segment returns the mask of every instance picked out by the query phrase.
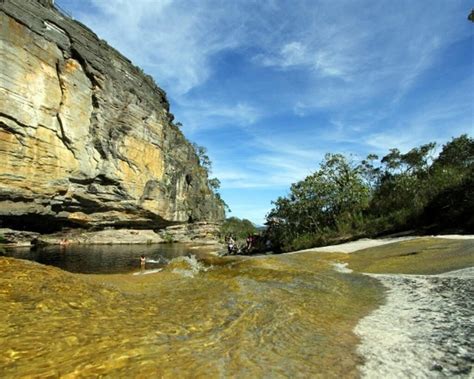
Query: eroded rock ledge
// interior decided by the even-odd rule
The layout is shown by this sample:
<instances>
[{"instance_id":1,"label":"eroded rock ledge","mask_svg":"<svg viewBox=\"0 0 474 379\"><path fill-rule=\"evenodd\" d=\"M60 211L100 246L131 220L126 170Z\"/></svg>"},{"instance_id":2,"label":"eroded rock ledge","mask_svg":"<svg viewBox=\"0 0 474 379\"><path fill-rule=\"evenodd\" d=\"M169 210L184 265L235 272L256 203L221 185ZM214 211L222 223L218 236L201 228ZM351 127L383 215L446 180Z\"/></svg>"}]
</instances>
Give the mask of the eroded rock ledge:
<instances>
[{"instance_id":1,"label":"eroded rock ledge","mask_svg":"<svg viewBox=\"0 0 474 379\"><path fill-rule=\"evenodd\" d=\"M165 93L155 85L154 81L86 27L57 11L47 0L5 0L0 3L1 46L0 101L0 227L49 233L60 230L64 227L100 230L106 228L159 229L178 224L198 222L220 222L224 216L224 208L208 187L206 172L200 165L193 148L174 124Z\"/></svg>"}]
</instances>

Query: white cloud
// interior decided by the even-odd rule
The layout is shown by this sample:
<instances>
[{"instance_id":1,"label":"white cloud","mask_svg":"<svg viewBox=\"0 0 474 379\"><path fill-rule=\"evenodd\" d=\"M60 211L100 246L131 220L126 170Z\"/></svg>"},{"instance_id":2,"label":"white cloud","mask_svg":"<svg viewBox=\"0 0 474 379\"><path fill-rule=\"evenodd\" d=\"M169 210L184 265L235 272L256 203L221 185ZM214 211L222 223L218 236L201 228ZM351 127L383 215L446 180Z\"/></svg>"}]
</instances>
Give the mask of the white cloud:
<instances>
[{"instance_id":1,"label":"white cloud","mask_svg":"<svg viewBox=\"0 0 474 379\"><path fill-rule=\"evenodd\" d=\"M411 112L406 112L403 119L397 119L389 130L367 134L365 142L368 146L377 150L376 152L387 153L390 148L396 147L403 151L407 151L412 148L428 142L436 142L441 145L453 138L467 131L473 131L474 119L473 96L465 96L469 93L473 93L474 87L473 79L469 78L459 84L457 90L449 93L445 93L433 94L433 98Z\"/></svg>"},{"instance_id":2,"label":"white cloud","mask_svg":"<svg viewBox=\"0 0 474 379\"><path fill-rule=\"evenodd\" d=\"M432 1L428 7L424 2L398 1L395 11L388 11L386 3L368 0L357 2L338 0L301 1L296 4L283 2L222 2L214 0L203 0L198 2L162 0L116 1L91 0L98 12L82 14L79 18L155 77L159 85L166 89L175 100L204 83L213 75L216 56L222 52L234 49L252 49L255 53L253 62L268 68L305 71L307 89L299 94L295 92L294 104L288 104L288 110L294 109L296 114L306 114L312 109L334 107L367 101L379 96L390 96L394 102L399 101L416 82L419 77L435 60L440 49L466 33L452 26L457 20L459 5L449 7L442 1Z\"/></svg>"},{"instance_id":3,"label":"white cloud","mask_svg":"<svg viewBox=\"0 0 474 379\"><path fill-rule=\"evenodd\" d=\"M313 108L339 107L343 105L352 105L381 96L390 96L393 102L398 102L416 83L418 79L436 60L440 51L457 39L468 34L460 28L453 28L453 22L459 23L457 9L448 7L440 1L432 3L427 7L425 3L405 2L397 2L397 12L388 12L385 3L369 1L356 2L336 1L332 2L320 1L313 4L319 10L307 16L299 15L299 21L289 37L281 40L276 39L270 44L263 47L264 51L254 56L254 61L264 66L288 71L306 69L312 88L301 97L296 100L293 109L297 115L303 115ZM299 39L291 41L297 35Z\"/></svg>"},{"instance_id":4,"label":"white cloud","mask_svg":"<svg viewBox=\"0 0 474 379\"><path fill-rule=\"evenodd\" d=\"M297 41L293 41L285 44L281 47L279 53L272 56L273 55L268 55L260 54L254 57L254 61L265 66L271 67L275 66L284 68L307 64L307 54L306 47L302 43Z\"/></svg>"},{"instance_id":5,"label":"white cloud","mask_svg":"<svg viewBox=\"0 0 474 379\"><path fill-rule=\"evenodd\" d=\"M277 132L266 131L248 131L247 147L253 149L254 153L248 156L238 156L234 159L216 159L214 174L222 181L222 188L230 189L243 188L284 188L297 181L301 180L312 172L316 170L326 151L317 140L317 136L310 136L294 134L289 130Z\"/></svg>"},{"instance_id":6,"label":"white cloud","mask_svg":"<svg viewBox=\"0 0 474 379\"><path fill-rule=\"evenodd\" d=\"M80 15L80 19L92 28L101 37L105 39L148 72L154 75L159 85L176 95L181 95L206 81L211 73L212 58L215 53L239 46L240 22L232 7L213 7L210 1L195 2L162 0L142 0L138 1L118 0L110 1L92 0L98 12Z\"/></svg>"},{"instance_id":7,"label":"white cloud","mask_svg":"<svg viewBox=\"0 0 474 379\"><path fill-rule=\"evenodd\" d=\"M316 159L317 154L313 151L304 151L278 149L280 150L270 150L246 157L238 157L234 160L229 160L226 162L217 159L213 172L221 181L222 188L226 189L263 188L286 188L292 183L301 180L315 170L320 159Z\"/></svg>"},{"instance_id":8,"label":"white cloud","mask_svg":"<svg viewBox=\"0 0 474 379\"><path fill-rule=\"evenodd\" d=\"M235 126L245 127L254 123L261 117L261 113L256 107L245 102L239 102L232 104L223 103L199 100L195 101L183 97L179 100L180 112L180 120L184 126L184 130L191 133L197 130L202 131L217 128L231 124Z\"/></svg>"}]
</instances>

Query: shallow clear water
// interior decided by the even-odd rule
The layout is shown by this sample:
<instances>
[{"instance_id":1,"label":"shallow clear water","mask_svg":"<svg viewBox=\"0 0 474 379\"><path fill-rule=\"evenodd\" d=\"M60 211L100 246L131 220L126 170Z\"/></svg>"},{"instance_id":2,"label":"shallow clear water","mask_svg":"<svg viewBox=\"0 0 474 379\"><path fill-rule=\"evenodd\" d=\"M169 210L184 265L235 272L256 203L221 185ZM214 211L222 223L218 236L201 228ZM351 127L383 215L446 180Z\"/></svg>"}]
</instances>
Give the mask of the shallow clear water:
<instances>
[{"instance_id":1,"label":"shallow clear water","mask_svg":"<svg viewBox=\"0 0 474 379\"><path fill-rule=\"evenodd\" d=\"M30 260L47 265L54 266L73 273L101 274L124 273L136 271L140 269L140 256L144 255L147 259L146 269L154 269L162 267L168 263L171 259L182 256L187 256L199 254L200 249L195 246L184 244L174 243L176 244L134 245L84 245L50 246L41 247L33 249L27 248L14 248L0 250L0 256L14 257L14 258Z\"/></svg>"},{"instance_id":2,"label":"shallow clear water","mask_svg":"<svg viewBox=\"0 0 474 379\"><path fill-rule=\"evenodd\" d=\"M231 257L221 259L209 257L199 261L193 258L175 258L160 272L148 275L118 274L90 275L68 273L55 268L0 256L0 377L99 377L231 377L356 377L360 359L355 352L357 337L351 332L357 321L371 310L379 297L377 281L360 275L337 273L332 265L337 256L302 255L253 258Z\"/></svg>"},{"instance_id":3,"label":"shallow clear water","mask_svg":"<svg viewBox=\"0 0 474 379\"><path fill-rule=\"evenodd\" d=\"M350 255L333 253L311 253L258 257L229 257L173 258L161 271L143 275L137 266L126 273L94 275L69 273L57 268L0 256L0 377L59 377L178 378L182 377L223 378L355 378L361 376L358 368L363 362L363 357L357 354L356 347L360 341L353 331L358 322L383 302L383 286L374 278L358 273L357 267L400 271L417 269L455 267L460 263L469 265L474 257L471 244L427 241L414 243L410 242ZM119 251L134 262L142 252L153 260L153 246L108 246L114 253L114 263ZM396 367L406 367L406 360L392 354ZM398 325L398 321L388 323L387 331L391 337ZM371 377L385 377L379 367ZM428 314L427 305L421 312Z\"/></svg>"}]
</instances>

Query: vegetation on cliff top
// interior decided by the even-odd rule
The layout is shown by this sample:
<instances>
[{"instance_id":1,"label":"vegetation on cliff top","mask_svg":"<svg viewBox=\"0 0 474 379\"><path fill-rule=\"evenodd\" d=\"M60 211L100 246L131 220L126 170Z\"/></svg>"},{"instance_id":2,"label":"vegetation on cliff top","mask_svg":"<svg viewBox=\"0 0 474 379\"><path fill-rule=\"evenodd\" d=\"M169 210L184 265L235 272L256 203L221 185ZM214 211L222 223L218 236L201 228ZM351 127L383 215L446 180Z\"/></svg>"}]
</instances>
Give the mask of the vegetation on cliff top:
<instances>
[{"instance_id":1,"label":"vegetation on cliff top","mask_svg":"<svg viewBox=\"0 0 474 379\"><path fill-rule=\"evenodd\" d=\"M282 250L286 251L322 245L332 241L364 236L373 236L415 229L423 231L438 232L442 230L462 230L468 232L474 231L474 140L466 135L461 135L444 145L438 157L434 158L435 143L428 143L404 153L395 148L379 160L378 156L371 154L365 159L358 163L341 154L327 154L319 169L300 182L292 184L289 195L273 201L274 207L267 217L274 241Z\"/></svg>"},{"instance_id":2,"label":"vegetation on cliff top","mask_svg":"<svg viewBox=\"0 0 474 379\"><path fill-rule=\"evenodd\" d=\"M207 183L209 187L212 191L218 201L227 212L231 212L231 211L228 205L222 198L219 191L221 183L217 177L209 178L212 172L212 162L207 153L207 148L206 148L195 143L191 143L199 160L201 167L205 170L207 178L208 178Z\"/></svg>"}]
</instances>

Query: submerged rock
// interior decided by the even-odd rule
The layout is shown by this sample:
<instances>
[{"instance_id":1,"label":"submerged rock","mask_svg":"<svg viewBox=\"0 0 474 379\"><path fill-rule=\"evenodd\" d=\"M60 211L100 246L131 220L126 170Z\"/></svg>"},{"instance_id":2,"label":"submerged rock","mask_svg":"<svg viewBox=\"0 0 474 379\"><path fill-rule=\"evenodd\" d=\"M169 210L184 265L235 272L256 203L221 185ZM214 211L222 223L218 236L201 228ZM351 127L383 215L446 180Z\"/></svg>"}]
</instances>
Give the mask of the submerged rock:
<instances>
[{"instance_id":1,"label":"submerged rock","mask_svg":"<svg viewBox=\"0 0 474 379\"><path fill-rule=\"evenodd\" d=\"M82 24L69 18L55 9L50 1L35 1L8 0L0 2L2 53L0 122L0 219L3 227L52 233L64 227L104 228L112 226L145 229L157 229L176 224L198 221L220 222L224 216L223 206L208 187L206 170L201 166L193 148L173 122L165 92L156 86L153 80Z\"/></svg>"}]
</instances>

